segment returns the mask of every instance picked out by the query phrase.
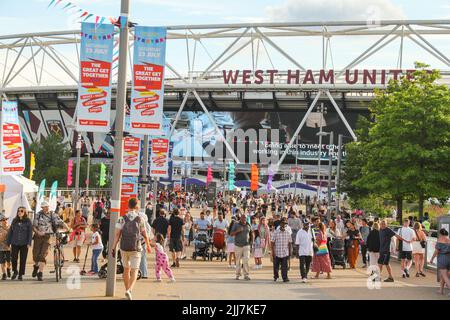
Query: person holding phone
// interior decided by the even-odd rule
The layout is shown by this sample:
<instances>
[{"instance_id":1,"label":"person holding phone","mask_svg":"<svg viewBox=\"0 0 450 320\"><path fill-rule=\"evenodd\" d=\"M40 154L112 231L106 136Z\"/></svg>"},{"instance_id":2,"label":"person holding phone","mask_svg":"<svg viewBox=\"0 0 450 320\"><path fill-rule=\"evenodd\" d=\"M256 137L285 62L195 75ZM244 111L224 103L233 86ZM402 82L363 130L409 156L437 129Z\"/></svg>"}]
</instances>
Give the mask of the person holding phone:
<instances>
[{"instance_id":1,"label":"person holding phone","mask_svg":"<svg viewBox=\"0 0 450 320\"><path fill-rule=\"evenodd\" d=\"M230 235L234 237L235 243L236 269L236 280L239 280L241 273L241 261L242 259L243 272L245 280L250 280L249 273L249 266L248 262L250 257L250 245L253 239L253 232L251 226L247 222L246 215L242 214L239 219L239 223L235 223L231 230Z\"/></svg>"}]
</instances>

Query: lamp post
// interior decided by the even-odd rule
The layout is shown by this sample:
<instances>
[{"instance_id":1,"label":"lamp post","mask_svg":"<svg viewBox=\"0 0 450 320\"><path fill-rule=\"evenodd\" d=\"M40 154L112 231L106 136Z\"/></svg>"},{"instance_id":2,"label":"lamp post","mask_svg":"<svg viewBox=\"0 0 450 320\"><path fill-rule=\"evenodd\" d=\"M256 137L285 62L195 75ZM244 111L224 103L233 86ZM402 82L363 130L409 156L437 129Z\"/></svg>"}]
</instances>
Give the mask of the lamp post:
<instances>
[{"instance_id":1,"label":"lamp post","mask_svg":"<svg viewBox=\"0 0 450 320\"><path fill-rule=\"evenodd\" d=\"M318 196L317 194L318 200L319 201L320 201L321 181L321 162L322 142L323 116L326 112L326 107L325 109L323 104L322 102L319 108L319 111L321 114L319 125L319 133L317 134L319 137L319 147L318 162L318 166L317 179L319 183L318 190L317 188Z\"/></svg>"},{"instance_id":2,"label":"lamp post","mask_svg":"<svg viewBox=\"0 0 450 320\"><path fill-rule=\"evenodd\" d=\"M327 219L330 220L331 218L331 186L332 166L332 148L334 135L333 131L329 132L320 132L318 133L319 137L328 135L330 136L329 143L329 147L328 154L329 158L328 183L328 189L327 187L328 195L328 200Z\"/></svg>"},{"instance_id":3,"label":"lamp post","mask_svg":"<svg viewBox=\"0 0 450 320\"><path fill-rule=\"evenodd\" d=\"M75 210L79 209L78 204L79 206L79 188L80 170L81 152L82 144L81 139L81 135L82 134L78 133L78 138L76 143L77 157L76 172L75 189L75 193L73 199L73 206Z\"/></svg>"},{"instance_id":4,"label":"lamp post","mask_svg":"<svg viewBox=\"0 0 450 320\"><path fill-rule=\"evenodd\" d=\"M84 155L88 157L87 170L86 187L86 195L89 196L88 194L89 190L90 178L90 153L85 153Z\"/></svg>"},{"instance_id":5,"label":"lamp post","mask_svg":"<svg viewBox=\"0 0 450 320\"><path fill-rule=\"evenodd\" d=\"M124 132L125 109L126 102L127 82L126 76L127 72L129 26L127 22L121 28L120 32L119 55L118 80L117 87L115 133L114 150L113 175L111 198L111 211L109 233L109 252L114 249L112 245L115 239L115 226L119 217L122 173L123 163ZM106 287L106 296L115 296L117 261L110 253L108 256L108 269ZM125 18L128 23L129 17L130 0L121 0L121 10L120 16Z\"/></svg>"}]
</instances>

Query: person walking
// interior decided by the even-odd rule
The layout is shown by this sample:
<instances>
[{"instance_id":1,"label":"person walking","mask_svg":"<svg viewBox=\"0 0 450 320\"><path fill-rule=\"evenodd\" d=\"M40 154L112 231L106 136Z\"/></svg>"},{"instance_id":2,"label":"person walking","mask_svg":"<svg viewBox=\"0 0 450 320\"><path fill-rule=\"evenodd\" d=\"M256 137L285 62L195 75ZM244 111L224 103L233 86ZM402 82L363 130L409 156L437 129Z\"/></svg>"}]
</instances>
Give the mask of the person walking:
<instances>
[{"instance_id":1,"label":"person walking","mask_svg":"<svg viewBox=\"0 0 450 320\"><path fill-rule=\"evenodd\" d=\"M243 272L245 280L250 280L249 273L249 269L250 247L250 243L252 243L253 237L253 233L250 224L247 223L246 216L241 213L239 222L234 224L231 230L230 235L235 237L235 244L236 266L236 280L239 280L241 273L241 261L242 259Z\"/></svg>"},{"instance_id":2,"label":"person walking","mask_svg":"<svg viewBox=\"0 0 450 320\"><path fill-rule=\"evenodd\" d=\"M347 225L346 237L348 238L348 242L347 253L348 261L351 269L355 269L359 253L359 242L361 238L360 233L356 227L353 222L347 221L346 225Z\"/></svg>"},{"instance_id":3,"label":"person walking","mask_svg":"<svg viewBox=\"0 0 450 320\"><path fill-rule=\"evenodd\" d=\"M7 245L11 247L11 257L12 269L13 273L11 279L11 280L15 280L16 278L20 281L22 281L25 274L26 263L29 249L32 243L32 221L28 218L25 207L19 207L17 211L17 215L13 220L10 228L8 234L7 241ZM20 265L18 270L18 261L20 255Z\"/></svg>"},{"instance_id":4,"label":"person walking","mask_svg":"<svg viewBox=\"0 0 450 320\"><path fill-rule=\"evenodd\" d=\"M171 267L180 267L179 261L181 253L183 250L183 245L182 241L183 229L184 222L182 218L179 217L179 211L176 207L172 212L172 214L169 220L168 232L169 250L171 251L173 263Z\"/></svg>"},{"instance_id":5,"label":"person walking","mask_svg":"<svg viewBox=\"0 0 450 320\"><path fill-rule=\"evenodd\" d=\"M438 281L440 282L440 288L438 292L440 294L444 294L444 290L445 284L449 290L450 288L450 280L448 275L450 268L450 245L449 232L443 228L439 230L437 243L436 244L434 253L430 261L432 265L437 256ZM450 296L450 292L448 295Z\"/></svg>"},{"instance_id":6,"label":"person walking","mask_svg":"<svg viewBox=\"0 0 450 320\"><path fill-rule=\"evenodd\" d=\"M172 282L176 282L172 271L170 267L169 266L169 259L166 252L165 253L164 246L165 240L163 236L160 233L156 234L155 252L156 256L155 263L155 272L156 280L157 282L161 282L161 269L163 270Z\"/></svg>"},{"instance_id":7,"label":"person walking","mask_svg":"<svg viewBox=\"0 0 450 320\"><path fill-rule=\"evenodd\" d=\"M399 235L395 233L392 229L388 228L386 220L380 220L380 229L379 233L380 239L380 249L378 263L379 269L379 273L380 271L379 277L381 277L383 266L386 266L387 272L388 270L389 277L384 280L384 282L394 282L394 279L392 275L392 270L390 264L390 250L391 240L394 235L398 240L403 241L404 239Z\"/></svg>"},{"instance_id":8,"label":"person walking","mask_svg":"<svg viewBox=\"0 0 450 320\"><path fill-rule=\"evenodd\" d=\"M410 226L410 219L403 219L403 227L399 229L398 234L404 239L405 239L402 243L401 247L400 258L402 259L401 263L402 275L403 278L410 278L409 270L412 265L412 253L413 249L412 244L416 236L414 230Z\"/></svg>"},{"instance_id":9,"label":"person walking","mask_svg":"<svg viewBox=\"0 0 450 320\"><path fill-rule=\"evenodd\" d=\"M366 243L367 248L369 257L369 265L372 267L377 265L379 256L380 248L380 238L379 231L380 227L378 222L374 222L372 226L372 229L369 233Z\"/></svg>"},{"instance_id":10,"label":"person walking","mask_svg":"<svg viewBox=\"0 0 450 320\"><path fill-rule=\"evenodd\" d=\"M153 230L152 230L154 234L160 233L164 238L166 238L169 225L169 223L165 216L166 216L166 212L164 208L159 210L159 216L158 214L155 220L154 218L152 225L151 225Z\"/></svg>"},{"instance_id":11,"label":"person walking","mask_svg":"<svg viewBox=\"0 0 450 320\"><path fill-rule=\"evenodd\" d=\"M138 213L138 202L136 198L130 198L128 202L128 213L118 219L116 226L115 237L111 252L113 258L116 258L116 254L115 250L120 240L120 246L122 261L124 268L123 276L125 288L125 295L128 300L132 300L132 291L137 279L138 271L140 264L142 246L140 236L144 238L147 248L147 253L151 252L149 240L146 230L145 223Z\"/></svg>"},{"instance_id":12,"label":"person walking","mask_svg":"<svg viewBox=\"0 0 450 320\"><path fill-rule=\"evenodd\" d=\"M367 266L367 239L370 232L370 226L369 228L367 219L363 218L361 221L361 225L359 229L361 239L360 240L361 253L363 262L363 266L361 267L366 268Z\"/></svg>"},{"instance_id":13,"label":"person walking","mask_svg":"<svg viewBox=\"0 0 450 320\"><path fill-rule=\"evenodd\" d=\"M34 218L33 225L34 236L33 237L33 259L34 263L33 267L32 278L37 277L37 281L43 281L43 273L46 263L46 257L47 257L50 245L50 235L55 233L58 228L62 228L70 232L71 230L64 221L61 220L54 212L50 211L48 202L44 201L41 204L41 211L38 212Z\"/></svg>"},{"instance_id":14,"label":"person walking","mask_svg":"<svg viewBox=\"0 0 450 320\"><path fill-rule=\"evenodd\" d=\"M274 268L274 281L277 281L279 277L279 269L281 264L281 275L284 282L289 282L288 273L288 261L291 255L292 251L292 237L290 233L286 230L287 222L284 220L281 221L280 228L275 231L271 240L272 248L272 252Z\"/></svg>"},{"instance_id":15,"label":"person walking","mask_svg":"<svg viewBox=\"0 0 450 320\"><path fill-rule=\"evenodd\" d=\"M415 233L415 237L412 243L412 251L415 267L416 277L426 277L424 270L425 250L427 242L427 238L425 233L422 229L422 225L418 222L415 222L413 228Z\"/></svg>"},{"instance_id":16,"label":"person walking","mask_svg":"<svg viewBox=\"0 0 450 320\"><path fill-rule=\"evenodd\" d=\"M327 279L331 279L331 274L332 270L330 257L328 251L327 245L326 228L325 224L318 222L317 229L314 233L316 234L315 241L315 247L312 264L312 271L316 273L315 278L319 278L320 272L327 273Z\"/></svg>"},{"instance_id":17,"label":"person walking","mask_svg":"<svg viewBox=\"0 0 450 320\"><path fill-rule=\"evenodd\" d=\"M11 256L10 247L7 243L8 234L9 232L8 219L2 212L0 215L0 262L2 273L2 280L6 280L7 278L11 278Z\"/></svg>"},{"instance_id":18,"label":"person walking","mask_svg":"<svg viewBox=\"0 0 450 320\"><path fill-rule=\"evenodd\" d=\"M72 220L71 227L73 230L72 236L73 246L73 252L74 258L73 262L80 262L79 258L81 254L81 248L85 240L85 230L87 226L87 222L83 216L80 210L76 210L74 219Z\"/></svg>"},{"instance_id":19,"label":"person walking","mask_svg":"<svg viewBox=\"0 0 450 320\"><path fill-rule=\"evenodd\" d=\"M301 278L303 283L307 283L307 278L312 260L313 252L313 239L311 235L310 228L310 222L306 217L303 222L303 228L299 230L296 236L295 244L298 246L298 253L300 273Z\"/></svg>"}]
</instances>

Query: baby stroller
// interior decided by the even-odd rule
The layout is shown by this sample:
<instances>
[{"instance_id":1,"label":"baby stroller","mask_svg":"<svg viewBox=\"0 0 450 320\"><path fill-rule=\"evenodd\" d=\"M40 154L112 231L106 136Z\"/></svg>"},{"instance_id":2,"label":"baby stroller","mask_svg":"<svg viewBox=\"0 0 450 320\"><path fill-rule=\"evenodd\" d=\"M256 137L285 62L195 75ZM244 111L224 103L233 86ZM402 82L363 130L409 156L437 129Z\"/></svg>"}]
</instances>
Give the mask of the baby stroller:
<instances>
[{"instance_id":1,"label":"baby stroller","mask_svg":"<svg viewBox=\"0 0 450 320\"><path fill-rule=\"evenodd\" d=\"M203 260L209 259L210 241L208 236L206 232L201 232L196 235L194 239L194 251L192 255L193 260L195 260L199 256L203 257Z\"/></svg>"},{"instance_id":2,"label":"baby stroller","mask_svg":"<svg viewBox=\"0 0 450 320\"><path fill-rule=\"evenodd\" d=\"M117 255L117 265L116 274L123 274L124 270L124 269L121 257L120 250L118 250ZM108 263L106 263L100 267L100 271L99 269L98 275L100 279L104 279L107 278ZM140 270L138 270L138 273L137 280L141 279L142 275Z\"/></svg>"},{"instance_id":3,"label":"baby stroller","mask_svg":"<svg viewBox=\"0 0 450 320\"><path fill-rule=\"evenodd\" d=\"M212 244L212 248L211 252L209 256L209 260L212 261L213 258L216 257L222 261L227 259L227 255L225 251L226 244L225 239L225 231L219 229L214 232L213 237Z\"/></svg>"},{"instance_id":4,"label":"baby stroller","mask_svg":"<svg viewBox=\"0 0 450 320\"><path fill-rule=\"evenodd\" d=\"M331 259L332 267L334 270L335 266L335 265L339 265L343 267L344 269L346 268L345 247L344 240L335 238L336 239L333 239L330 245L331 249Z\"/></svg>"}]
</instances>

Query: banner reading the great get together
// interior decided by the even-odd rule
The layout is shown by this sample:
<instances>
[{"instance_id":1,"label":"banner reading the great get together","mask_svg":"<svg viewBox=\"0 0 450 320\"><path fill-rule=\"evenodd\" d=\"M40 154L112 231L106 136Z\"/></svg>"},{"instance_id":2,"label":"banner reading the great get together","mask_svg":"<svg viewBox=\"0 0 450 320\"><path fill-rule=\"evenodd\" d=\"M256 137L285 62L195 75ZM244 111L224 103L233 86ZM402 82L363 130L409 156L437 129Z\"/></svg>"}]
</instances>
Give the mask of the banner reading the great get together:
<instances>
[{"instance_id":1,"label":"banner reading the great get together","mask_svg":"<svg viewBox=\"0 0 450 320\"><path fill-rule=\"evenodd\" d=\"M157 138L151 140L151 152L150 175L152 177L156 177L167 178L169 173L168 174L169 166L169 140L164 138Z\"/></svg>"},{"instance_id":2,"label":"banner reading the great get together","mask_svg":"<svg viewBox=\"0 0 450 320\"><path fill-rule=\"evenodd\" d=\"M82 132L110 132L111 87L111 71L113 52L114 26L110 24L105 24L97 25L94 23L82 23L80 58L80 74L77 107L77 131Z\"/></svg>"},{"instance_id":3,"label":"banner reading the great get together","mask_svg":"<svg viewBox=\"0 0 450 320\"><path fill-rule=\"evenodd\" d=\"M140 164L140 150L141 138L132 136L128 136L124 138L123 167L122 174L128 176L139 176Z\"/></svg>"},{"instance_id":4,"label":"banner reading the great get together","mask_svg":"<svg viewBox=\"0 0 450 320\"><path fill-rule=\"evenodd\" d=\"M2 174L17 175L23 174L25 167L25 156L18 115L18 106L17 101L2 101L1 112L1 147L0 168Z\"/></svg>"},{"instance_id":5,"label":"banner reading the great get together","mask_svg":"<svg viewBox=\"0 0 450 320\"><path fill-rule=\"evenodd\" d=\"M132 87L130 112L131 123L130 132L139 134L143 134L157 136L163 134L163 109L164 87L165 54L166 50L166 28L160 27L142 27L138 26L135 29L134 48L133 84Z\"/></svg>"}]
</instances>

